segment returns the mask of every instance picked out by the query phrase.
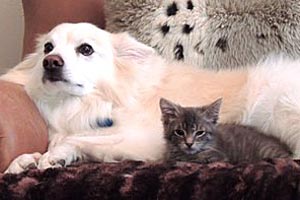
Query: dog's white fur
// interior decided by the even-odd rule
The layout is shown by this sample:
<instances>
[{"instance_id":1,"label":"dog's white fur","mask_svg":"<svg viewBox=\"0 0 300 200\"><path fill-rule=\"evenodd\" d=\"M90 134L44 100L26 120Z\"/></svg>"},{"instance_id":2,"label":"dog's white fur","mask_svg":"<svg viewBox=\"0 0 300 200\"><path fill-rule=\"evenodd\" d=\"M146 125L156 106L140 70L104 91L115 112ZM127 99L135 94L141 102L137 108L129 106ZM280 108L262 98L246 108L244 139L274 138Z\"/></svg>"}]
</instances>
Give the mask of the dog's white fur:
<instances>
[{"instance_id":1,"label":"dog's white fur","mask_svg":"<svg viewBox=\"0 0 300 200\"><path fill-rule=\"evenodd\" d=\"M30 56L7 74L2 79L24 84L27 92L37 105L49 126L49 147L47 152L42 155L38 153L21 155L12 162L6 172L19 173L32 163L37 164L39 169L60 166L62 159L68 165L78 159L102 161L116 161L126 159L153 161L161 159L164 151L164 143L160 119L159 100L161 96L186 106L196 106L208 104L220 97L224 98L221 113L221 122L236 122L255 126L269 134L273 134L289 144L294 151L295 157L300 158L300 61L290 61L274 57L258 66L251 66L248 70L212 72L191 67L168 63L155 54L153 49L138 42L126 34L111 34L85 23L77 24L61 24L39 39L36 52ZM42 82L43 69L42 62L45 56L43 52L43 45L50 40L56 47L50 54L56 54L61 56L65 62L64 69L64 77L69 81L65 82ZM96 52L90 56L84 56L75 51L81 43L89 43ZM114 126L107 128L97 128L94 123L98 119L113 118Z\"/></svg>"}]
</instances>

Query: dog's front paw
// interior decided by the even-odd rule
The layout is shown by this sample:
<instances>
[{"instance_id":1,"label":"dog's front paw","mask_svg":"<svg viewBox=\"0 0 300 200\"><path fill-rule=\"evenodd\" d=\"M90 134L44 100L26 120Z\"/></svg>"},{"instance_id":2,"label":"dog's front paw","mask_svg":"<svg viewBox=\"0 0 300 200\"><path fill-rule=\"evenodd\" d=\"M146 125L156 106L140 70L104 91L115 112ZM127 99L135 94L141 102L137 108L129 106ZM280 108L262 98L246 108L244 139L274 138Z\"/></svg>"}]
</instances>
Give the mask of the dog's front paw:
<instances>
[{"instance_id":1,"label":"dog's front paw","mask_svg":"<svg viewBox=\"0 0 300 200\"><path fill-rule=\"evenodd\" d=\"M56 158L52 156L51 155L49 152L46 152L40 159L38 165L38 169L43 169L52 168L61 167L65 166L65 160L62 158Z\"/></svg>"},{"instance_id":2,"label":"dog's front paw","mask_svg":"<svg viewBox=\"0 0 300 200\"><path fill-rule=\"evenodd\" d=\"M38 164L38 162L42 155L40 153L36 152L37 153L29 154L23 154L19 156L14 160L11 163L8 168L4 173L14 173L14 174L23 172L24 171L32 168L36 168Z\"/></svg>"},{"instance_id":3,"label":"dog's front paw","mask_svg":"<svg viewBox=\"0 0 300 200\"><path fill-rule=\"evenodd\" d=\"M38 163L38 169L43 169L52 168L63 167L67 166L76 161L77 161L76 157L72 154L68 154L67 152L54 151L56 152L54 152L49 151L44 154L43 154Z\"/></svg>"}]
</instances>

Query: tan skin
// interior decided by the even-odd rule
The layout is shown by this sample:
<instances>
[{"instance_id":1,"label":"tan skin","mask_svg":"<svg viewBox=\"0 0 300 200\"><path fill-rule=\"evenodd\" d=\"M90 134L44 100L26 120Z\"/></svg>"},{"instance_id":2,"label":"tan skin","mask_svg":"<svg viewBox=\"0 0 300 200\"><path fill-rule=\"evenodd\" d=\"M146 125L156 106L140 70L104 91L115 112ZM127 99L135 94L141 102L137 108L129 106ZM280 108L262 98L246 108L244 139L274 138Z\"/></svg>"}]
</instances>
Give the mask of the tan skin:
<instances>
[{"instance_id":1,"label":"tan skin","mask_svg":"<svg viewBox=\"0 0 300 200\"><path fill-rule=\"evenodd\" d=\"M22 0L24 12L24 21L25 25L23 45L23 56L34 51L35 40L38 34L45 33L52 29L56 25L63 22L89 22L94 24L103 29L105 25L105 21L103 9L103 0L63 0L65 1L57 0Z\"/></svg>"}]
</instances>

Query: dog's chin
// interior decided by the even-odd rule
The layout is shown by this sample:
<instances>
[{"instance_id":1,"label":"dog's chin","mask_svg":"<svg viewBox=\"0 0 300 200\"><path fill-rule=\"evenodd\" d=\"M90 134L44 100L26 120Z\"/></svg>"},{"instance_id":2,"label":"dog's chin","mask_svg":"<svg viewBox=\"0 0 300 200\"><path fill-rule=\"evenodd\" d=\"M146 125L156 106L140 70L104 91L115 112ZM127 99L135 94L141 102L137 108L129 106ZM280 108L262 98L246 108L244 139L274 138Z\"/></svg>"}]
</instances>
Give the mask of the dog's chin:
<instances>
[{"instance_id":1,"label":"dog's chin","mask_svg":"<svg viewBox=\"0 0 300 200\"><path fill-rule=\"evenodd\" d=\"M80 96L86 95L89 91L85 85L80 83L76 83L61 77L49 76L50 77L44 76L43 75L42 82L46 90L48 90L49 93L55 93L53 94L59 93L63 93L71 95Z\"/></svg>"},{"instance_id":2,"label":"dog's chin","mask_svg":"<svg viewBox=\"0 0 300 200\"><path fill-rule=\"evenodd\" d=\"M44 84L48 82L51 83L59 83L59 82L67 84L72 85L79 87L83 87L83 84L78 83L74 83L71 81L67 79L60 76L52 76L52 75L50 76L45 74L42 79L42 81Z\"/></svg>"},{"instance_id":3,"label":"dog's chin","mask_svg":"<svg viewBox=\"0 0 300 200\"><path fill-rule=\"evenodd\" d=\"M51 83L60 82L68 83L69 81L63 78L55 76L43 76L42 81L44 84L47 82Z\"/></svg>"}]
</instances>

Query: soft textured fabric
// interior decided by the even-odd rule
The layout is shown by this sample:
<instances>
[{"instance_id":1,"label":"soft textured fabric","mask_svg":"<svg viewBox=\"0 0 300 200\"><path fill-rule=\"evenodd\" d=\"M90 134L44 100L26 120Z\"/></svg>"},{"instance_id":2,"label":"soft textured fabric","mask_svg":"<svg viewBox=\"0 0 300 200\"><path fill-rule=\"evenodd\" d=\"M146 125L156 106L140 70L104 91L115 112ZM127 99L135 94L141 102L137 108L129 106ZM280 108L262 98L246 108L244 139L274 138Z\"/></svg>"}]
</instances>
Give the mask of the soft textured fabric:
<instances>
[{"instance_id":1,"label":"soft textured fabric","mask_svg":"<svg viewBox=\"0 0 300 200\"><path fill-rule=\"evenodd\" d=\"M189 163L182 163L177 166L170 166L163 164L145 164L141 162L126 161L121 163L93 163L77 165L65 168L48 169L44 171L36 170L32 170L16 175L10 174L0 175L0 200L35 200L39 199L48 200L65 200L69 199L76 200L99 200L114 199L118 200L125 199L135 200L148 199L175 200L179 199L224 200L295 200L300 198L299 193L300 169L298 164L291 160L286 160L269 160L254 164L248 164L232 165L225 163L213 163L208 165L204 165Z\"/></svg>"},{"instance_id":2,"label":"soft textured fabric","mask_svg":"<svg viewBox=\"0 0 300 200\"><path fill-rule=\"evenodd\" d=\"M24 153L45 152L47 148L47 129L46 125L39 112L37 108L27 94L22 86L4 81L0 81L0 172L3 172L8 166L11 161L17 156Z\"/></svg>"},{"instance_id":3,"label":"soft textured fabric","mask_svg":"<svg viewBox=\"0 0 300 200\"><path fill-rule=\"evenodd\" d=\"M141 41L157 49L161 55L170 60L178 60L201 67L214 69L229 68L235 68L255 63L262 59L269 54L286 54L294 58L300 57L300 1L290 0L175 0L122 0L106 0L105 4L106 16L106 30L114 32L127 31Z\"/></svg>"}]
</instances>

